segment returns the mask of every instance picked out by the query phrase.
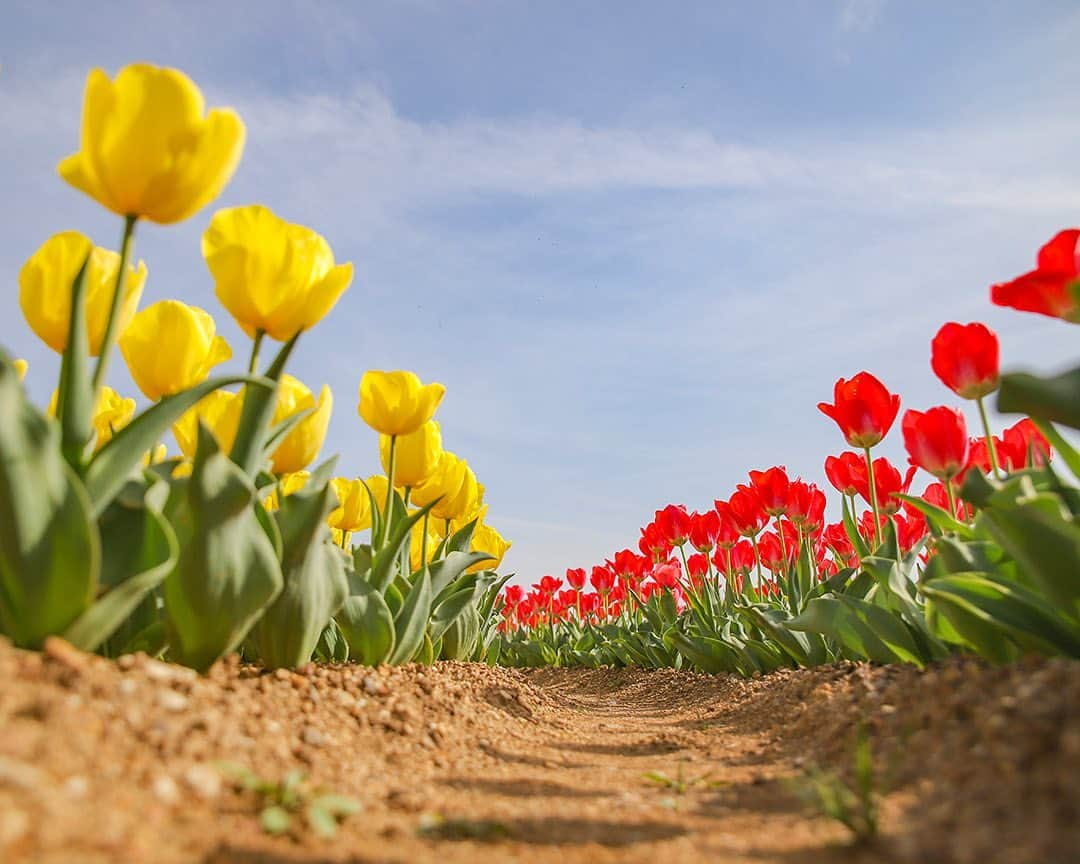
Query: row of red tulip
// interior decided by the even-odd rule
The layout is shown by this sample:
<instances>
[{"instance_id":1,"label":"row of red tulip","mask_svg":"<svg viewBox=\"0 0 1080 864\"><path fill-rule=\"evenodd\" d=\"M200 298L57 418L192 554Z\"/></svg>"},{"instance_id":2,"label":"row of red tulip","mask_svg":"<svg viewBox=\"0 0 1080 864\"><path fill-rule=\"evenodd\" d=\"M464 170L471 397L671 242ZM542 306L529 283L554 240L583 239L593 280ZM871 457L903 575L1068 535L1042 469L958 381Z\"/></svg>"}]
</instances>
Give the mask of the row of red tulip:
<instances>
[{"instance_id":1,"label":"row of red tulip","mask_svg":"<svg viewBox=\"0 0 1080 864\"><path fill-rule=\"evenodd\" d=\"M519 586L508 586L503 596L504 630L531 628L563 621L595 622L623 618L656 592L671 591L678 605L706 579L722 580L727 590L768 595L779 591L779 579L804 549L821 579L858 563L858 556L842 522L825 524L826 494L814 484L790 478L784 465L749 473L749 481L705 512L691 512L681 505L667 505L642 529L637 552L626 548L590 570L567 569L564 580L547 575L527 592ZM899 423L910 465L905 472L870 451L888 435L900 412L901 399L868 371L836 382L831 403L819 402L818 409L836 423L849 446L856 449L825 459L825 476L855 514L857 498L869 507L857 520L858 531L871 547L882 539L886 519L893 522L901 551L913 549L928 533L924 515L904 499L919 468L935 477L920 497L964 520L972 515L955 495L970 470L996 474L1043 463L1051 457L1050 443L1026 417L997 436L992 434L983 399L999 387L999 345L997 335L985 324L948 322L931 341L931 367L938 378L960 398L977 402L983 434L970 438L964 414L954 406L940 405L922 411L907 409ZM1036 270L990 288L993 303L1080 323L1080 291L1074 290L1080 277L1080 228L1060 232L1039 251Z\"/></svg>"}]
</instances>

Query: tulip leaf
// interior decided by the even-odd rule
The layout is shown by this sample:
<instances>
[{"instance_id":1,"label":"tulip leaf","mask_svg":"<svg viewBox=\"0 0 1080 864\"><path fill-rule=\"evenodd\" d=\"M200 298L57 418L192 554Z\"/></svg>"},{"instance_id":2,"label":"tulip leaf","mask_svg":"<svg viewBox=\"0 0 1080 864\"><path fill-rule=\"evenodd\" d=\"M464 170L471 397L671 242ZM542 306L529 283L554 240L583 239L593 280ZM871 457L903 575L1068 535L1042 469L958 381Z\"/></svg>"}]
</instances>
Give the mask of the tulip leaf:
<instances>
[{"instance_id":1,"label":"tulip leaf","mask_svg":"<svg viewBox=\"0 0 1080 864\"><path fill-rule=\"evenodd\" d=\"M393 616L382 594L367 582L361 581L352 586L351 594L337 613L335 619L348 645L351 659L366 665L377 665L388 660L393 650L395 642L395 629Z\"/></svg>"},{"instance_id":2,"label":"tulip leaf","mask_svg":"<svg viewBox=\"0 0 1080 864\"><path fill-rule=\"evenodd\" d=\"M458 580L470 567L488 560L496 560L490 555L483 552L467 552L455 551L449 553L446 557L430 565L432 587L437 603L441 601L444 592Z\"/></svg>"},{"instance_id":3,"label":"tulip leaf","mask_svg":"<svg viewBox=\"0 0 1080 864\"><path fill-rule=\"evenodd\" d=\"M86 317L87 275L90 257L88 252L72 284L67 346L62 355L56 414L62 430L61 440L64 457L76 472L81 474L84 468L93 432L93 417L96 399L89 372L89 346Z\"/></svg>"},{"instance_id":4,"label":"tulip leaf","mask_svg":"<svg viewBox=\"0 0 1080 864\"><path fill-rule=\"evenodd\" d=\"M1013 373L1002 375L996 404L997 410L1003 413L1021 413L1037 419L1061 423L1075 429L1080 429L1080 367L1055 376L1041 377L1026 373Z\"/></svg>"},{"instance_id":5,"label":"tulip leaf","mask_svg":"<svg viewBox=\"0 0 1080 864\"><path fill-rule=\"evenodd\" d=\"M440 636L441 642L438 657L449 660L467 660L471 658L479 640L481 628L481 620L475 605L469 605L464 607L461 613L452 618L447 627ZM428 631L431 636L433 631Z\"/></svg>"},{"instance_id":6,"label":"tulip leaf","mask_svg":"<svg viewBox=\"0 0 1080 864\"><path fill-rule=\"evenodd\" d=\"M434 505L428 504L410 515L395 522L385 543L375 554L373 561L371 581L377 590L385 593L386 589L393 581L398 569L399 559L409 540L413 526L422 520Z\"/></svg>"},{"instance_id":7,"label":"tulip leaf","mask_svg":"<svg viewBox=\"0 0 1080 864\"><path fill-rule=\"evenodd\" d=\"M1012 641L1022 648L1046 654L1061 654L1080 659L1080 627L1061 618L1053 607L1034 592L1008 580L996 579L991 574L961 573L939 578L923 588L924 593L931 599L959 633L983 655L998 662L1009 662L1016 654L1006 646Z\"/></svg>"},{"instance_id":8,"label":"tulip leaf","mask_svg":"<svg viewBox=\"0 0 1080 864\"><path fill-rule=\"evenodd\" d=\"M431 614L428 630L429 636L434 640L440 639L450 626L466 609L475 608L476 592L476 585L463 587L436 603Z\"/></svg>"},{"instance_id":9,"label":"tulip leaf","mask_svg":"<svg viewBox=\"0 0 1080 864\"><path fill-rule=\"evenodd\" d=\"M250 476L257 472L264 452L276 405L277 383L283 373L286 363L300 336L301 330L284 344L266 372L265 378L272 382L271 388L254 390L247 386L242 393L243 403L236 436L229 457Z\"/></svg>"},{"instance_id":10,"label":"tulip leaf","mask_svg":"<svg viewBox=\"0 0 1080 864\"><path fill-rule=\"evenodd\" d=\"M0 354L0 481L0 631L21 647L38 647L48 635L63 633L89 606L96 593L100 569L100 539L85 489L61 454L61 426L43 415L28 401L14 364L4 355Z\"/></svg>"},{"instance_id":11,"label":"tulip leaf","mask_svg":"<svg viewBox=\"0 0 1080 864\"><path fill-rule=\"evenodd\" d=\"M272 382L254 376L237 375L213 378L183 392L164 398L139 415L110 439L92 459L85 472L84 481L92 503L95 518L99 516L123 486L132 471L141 461L145 453L158 443L180 416L214 390L239 383L245 383L257 393L272 389Z\"/></svg>"},{"instance_id":12,"label":"tulip leaf","mask_svg":"<svg viewBox=\"0 0 1080 864\"><path fill-rule=\"evenodd\" d=\"M157 474L147 470L137 479L129 480L98 521L102 545L101 585L109 590L64 634L69 641L86 651L102 649L105 654L115 656L142 631L161 620L156 590L175 564L178 553L177 542L172 528L162 515L170 489L169 484Z\"/></svg>"},{"instance_id":13,"label":"tulip leaf","mask_svg":"<svg viewBox=\"0 0 1080 864\"><path fill-rule=\"evenodd\" d=\"M282 538L281 562L284 588L253 627L251 639L260 659L267 668L297 667L309 662L324 630L345 601L348 593L343 552L332 544L326 518L335 505L334 493L323 471L298 491L282 498L279 509L273 514Z\"/></svg>"},{"instance_id":14,"label":"tulip leaf","mask_svg":"<svg viewBox=\"0 0 1080 864\"><path fill-rule=\"evenodd\" d=\"M922 667L923 659L911 634L901 620L886 610L869 602L844 595L830 597L818 597L808 602L804 611L786 624L791 629L818 633L843 645L852 659L865 659L881 663L910 662Z\"/></svg>"},{"instance_id":15,"label":"tulip leaf","mask_svg":"<svg viewBox=\"0 0 1080 864\"><path fill-rule=\"evenodd\" d=\"M333 663L346 663L349 659L349 645L343 633L335 619L331 619L321 634L315 652L315 657L322 662Z\"/></svg>"},{"instance_id":16,"label":"tulip leaf","mask_svg":"<svg viewBox=\"0 0 1080 864\"><path fill-rule=\"evenodd\" d=\"M433 598L430 573L425 566L412 586L395 618L395 646L388 662L395 665L409 662L422 646L430 613Z\"/></svg>"},{"instance_id":17,"label":"tulip leaf","mask_svg":"<svg viewBox=\"0 0 1080 864\"><path fill-rule=\"evenodd\" d=\"M255 487L247 475L223 453L210 429L200 421L197 450L191 477L175 481L167 515L176 532L180 550L177 565L164 581L164 596L171 659L204 671L221 656L236 649L259 617L283 589L282 569L273 544L258 519Z\"/></svg>"}]
</instances>

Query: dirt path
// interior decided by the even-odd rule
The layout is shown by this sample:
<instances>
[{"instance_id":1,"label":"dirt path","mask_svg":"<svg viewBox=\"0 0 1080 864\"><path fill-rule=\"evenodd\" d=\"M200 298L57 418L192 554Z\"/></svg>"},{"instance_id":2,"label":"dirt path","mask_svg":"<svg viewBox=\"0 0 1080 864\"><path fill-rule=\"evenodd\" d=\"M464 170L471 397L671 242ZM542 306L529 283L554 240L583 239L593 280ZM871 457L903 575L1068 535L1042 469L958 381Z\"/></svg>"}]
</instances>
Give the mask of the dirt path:
<instances>
[{"instance_id":1,"label":"dirt path","mask_svg":"<svg viewBox=\"0 0 1080 864\"><path fill-rule=\"evenodd\" d=\"M755 681L682 673L621 670L522 672L464 664L392 669L324 668L269 674L234 665L218 666L207 679L137 656L113 663L55 648L50 657L13 651L0 647L0 861L54 864L114 862L473 862L773 862L777 864L892 861L1066 862L1080 847L1080 663L1036 662L1004 670L960 660L927 670L844 666L780 673ZM862 721L872 731L880 768L893 764L892 788L883 805L883 839L873 848L852 849L842 826L807 811L789 789L810 759L827 766L848 766L852 731ZM245 764L269 780L301 767L319 785L357 798L364 807L327 842L301 830L293 837L269 837L259 829L256 801L221 782L215 763L223 759ZM645 778L650 772L686 785L675 789Z\"/></svg>"}]
</instances>

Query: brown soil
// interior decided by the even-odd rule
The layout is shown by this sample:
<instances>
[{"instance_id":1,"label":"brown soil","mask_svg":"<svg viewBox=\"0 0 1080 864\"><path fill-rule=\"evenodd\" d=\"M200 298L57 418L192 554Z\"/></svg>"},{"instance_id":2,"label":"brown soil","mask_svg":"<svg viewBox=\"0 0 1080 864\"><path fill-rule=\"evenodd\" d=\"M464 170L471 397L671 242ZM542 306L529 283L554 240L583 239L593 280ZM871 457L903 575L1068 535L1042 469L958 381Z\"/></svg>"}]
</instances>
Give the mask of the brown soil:
<instances>
[{"instance_id":1,"label":"brown soil","mask_svg":"<svg viewBox=\"0 0 1080 864\"><path fill-rule=\"evenodd\" d=\"M1080 858L1080 662L1034 660L1004 670L957 659L930 669L845 665L779 673L752 681L675 672L617 670L524 672L453 663L392 669L320 668L267 674L235 664L221 664L206 678L138 656L107 662L54 641L43 655L16 651L0 642L0 862L110 862L359 862L363 861L680 862L1069 862ZM288 838L262 834L253 797L220 781L215 760L242 762L270 780L300 767L317 783L360 799L364 808L327 841L303 830ZM854 847L844 827L805 808L789 786L812 763L841 770L850 765L854 728L864 722L890 790L884 799L880 840ZM682 793L643 779L647 771L690 782Z\"/></svg>"}]
</instances>

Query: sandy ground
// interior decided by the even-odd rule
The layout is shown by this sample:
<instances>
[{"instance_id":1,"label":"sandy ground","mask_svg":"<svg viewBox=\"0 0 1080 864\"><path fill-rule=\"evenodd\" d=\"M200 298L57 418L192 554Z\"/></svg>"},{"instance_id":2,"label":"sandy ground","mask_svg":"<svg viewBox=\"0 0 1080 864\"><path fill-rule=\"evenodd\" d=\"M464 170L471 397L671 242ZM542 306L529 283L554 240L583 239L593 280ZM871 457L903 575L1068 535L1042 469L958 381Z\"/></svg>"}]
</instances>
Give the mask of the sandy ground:
<instances>
[{"instance_id":1,"label":"sandy ground","mask_svg":"<svg viewBox=\"0 0 1080 864\"><path fill-rule=\"evenodd\" d=\"M921 672L909 667L837 666L779 673L751 681L686 673L619 670L521 672L462 663L374 670L350 667L270 673L225 662L205 678L138 656L109 662L52 643L45 655L17 651L0 643L0 861L69 864L116 862L476 862L808 862L1061 862L1080 861L1080 662L1034 660L1002 670L960 659ZM245 764L270 781L300 767L315 784L357 798L364 806L328 841L301 830L274 838L261 832L254 797L223 781L215 763L223 759ZM790 788L812 763L840 770L850 767L854 729L862 723L872 738L884 795L881 839L870 845L852 845L846 828L807 809ZM650 771L685 783L672 789L645 778Z\"/></svg>"}]
</instances>

